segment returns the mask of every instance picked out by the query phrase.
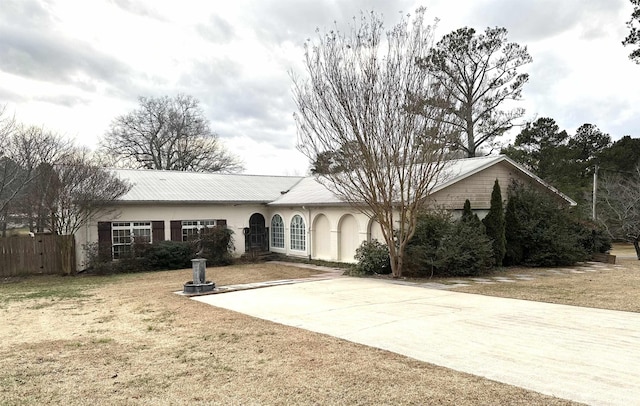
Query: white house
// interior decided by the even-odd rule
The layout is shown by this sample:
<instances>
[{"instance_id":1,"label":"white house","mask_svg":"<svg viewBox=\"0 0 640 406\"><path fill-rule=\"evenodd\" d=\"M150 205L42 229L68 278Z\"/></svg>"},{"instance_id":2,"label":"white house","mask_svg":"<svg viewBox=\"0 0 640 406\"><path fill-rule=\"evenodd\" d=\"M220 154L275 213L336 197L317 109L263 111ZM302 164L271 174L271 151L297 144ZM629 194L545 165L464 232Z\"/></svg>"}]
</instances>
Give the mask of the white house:
<instances>
[{"instance_id":1,"label":"white house","mask_svg":"<svg viewBox=\"0 0 640 406\"><path fill-rule=\"evenodd\" d=\"M240 255L250 250L270 251L287 255L343 262L353 262L356 248L364 241L376 238L382 240L379 226L365 214L341 200L312 177L239 175L147 170L115 170L116 175L134 185L129 192L115 203L113 213L95 219L76 235L77 247L87 242L98 242L110 245L113 258L117 258L131 243L131 236L153 243L162 240L183 241L203 227L224 225L234 232L235 255ZM461 210L466 199L470 200L472 208L482 217L489 210L491 193L496 178L502 187L504 197L511 181L516 180L527 183L554 196L567 205L576 205L574 201L505 156L490 156L449 161L446 166L446 177L433 188L429 204L455 211ZM80 268L84 260L82 249L78 248L77 256Z\"/></svg>"}]
</instances>

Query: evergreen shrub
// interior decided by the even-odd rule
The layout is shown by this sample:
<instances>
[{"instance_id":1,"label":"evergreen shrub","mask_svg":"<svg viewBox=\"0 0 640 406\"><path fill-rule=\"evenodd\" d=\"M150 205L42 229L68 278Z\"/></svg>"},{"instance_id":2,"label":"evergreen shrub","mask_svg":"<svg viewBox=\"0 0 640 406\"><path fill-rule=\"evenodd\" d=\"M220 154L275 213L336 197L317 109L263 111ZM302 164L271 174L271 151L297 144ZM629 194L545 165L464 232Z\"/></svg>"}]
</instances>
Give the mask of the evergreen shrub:
<instances>
[{"instance_id":1,"label":"evergreen shrub","mask_svg":"<svg viewBox=\"0 0 640 406\"><path fill-rule=\"evenodd\" d=\"M549 196L514 182L509 189L509 198L505 215L505 232L507 244L505 259L505 264L510 265L543 266L563 266L570 265L588 258L589 253L580 240L580 234L576 228L576 222L568 208L562 207Z\"/></svg>"},{"instance_id":2,"label":"evergreen shrub","mask_svg":"<svg viewBox=\"0 0 640 406\"><path fill-rule=\"evenodd\" d=\"M354 276L380 274L387 274L391 273L391 267L388 247L384 244L375 239L370 241L363 241L361 245L356 250L355 258L358 262L350 269L349 274Z\"/></svg>"}]
</instances>

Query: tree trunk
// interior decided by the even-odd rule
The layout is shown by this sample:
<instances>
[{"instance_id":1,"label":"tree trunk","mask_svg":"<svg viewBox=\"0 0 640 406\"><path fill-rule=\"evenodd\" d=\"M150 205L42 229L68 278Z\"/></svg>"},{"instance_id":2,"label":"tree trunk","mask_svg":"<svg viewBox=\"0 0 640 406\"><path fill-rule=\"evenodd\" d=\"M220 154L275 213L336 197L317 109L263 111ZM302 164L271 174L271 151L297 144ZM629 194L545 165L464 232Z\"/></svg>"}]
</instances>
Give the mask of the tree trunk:
<instances>
[{"instance_id":1,"label":"tree trunk","mask_svg":"<svg viewBox=\"0 0 640 406\"><path fill-rule=\"evenodd\" d=\"M640 236L639 236L634 239L633 243L636 253L637 259L640 260Z\"/></svg>"},{"instance_id":2,"label":"tree trunk","mask_svg":"<svg viewBox=\"0 0 640 406\"><path fill-rule=\"evenodd\" d=\"M397 247L392 255L390 250L390 260L392 273L392 277L395 279L401 277L403 272L403 259L404 253Z\"/></svg>"}]
</instances>

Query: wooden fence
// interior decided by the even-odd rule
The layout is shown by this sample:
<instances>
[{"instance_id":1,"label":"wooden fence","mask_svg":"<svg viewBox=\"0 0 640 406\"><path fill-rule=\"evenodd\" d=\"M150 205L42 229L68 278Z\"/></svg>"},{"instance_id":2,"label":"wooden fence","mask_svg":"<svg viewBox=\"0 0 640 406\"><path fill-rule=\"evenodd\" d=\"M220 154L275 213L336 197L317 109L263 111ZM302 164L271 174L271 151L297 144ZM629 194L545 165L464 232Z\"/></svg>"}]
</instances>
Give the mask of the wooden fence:
<instances>
[{"instance_id":1,"label":"wooden fence","mask_svg":"<svg viewBox=\"0 0 640 406\"><path fill-rule=\"evenodd\" d=\"M48 235L44 234L32 237L26 236L0 238L0 277L12 276L30 274L58 274L62 273L62 257L59 245L62 239L71 239L73 256L71 263L75 266L75 245L73 236Z\"/></svg>"}]
</instances>

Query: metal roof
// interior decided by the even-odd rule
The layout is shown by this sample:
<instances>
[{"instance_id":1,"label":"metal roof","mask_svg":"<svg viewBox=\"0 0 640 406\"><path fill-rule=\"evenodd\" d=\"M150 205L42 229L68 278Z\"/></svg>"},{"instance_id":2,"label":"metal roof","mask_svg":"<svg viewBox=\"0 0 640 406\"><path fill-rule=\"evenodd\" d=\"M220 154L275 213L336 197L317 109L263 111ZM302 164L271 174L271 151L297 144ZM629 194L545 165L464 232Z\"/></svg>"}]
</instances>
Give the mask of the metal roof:
<instances>
[{"instance_id":1,"label":"metal roof","mask_svg":"<svg viewBox=\"0 0 640 406\"><path fill-rule=\"evenodd\" d=\"M120 178L128 181L133 185L130 191L118 200L125 202L244 203L267 203L274 206L338 205L347 204L313 177L248 175L205 173L153 170L113 169L114 173ZM505 162L550 190L573 206L577 205L574 201L515 162L504 155L489 156L454 160L446 162L438 182L433 187L431 193L436 192L500 162Z\"/></svg>"},{"instance_id":2,"label":"metal roof","mask_svg":"<svg viewBox=\"0 0 640 406\"><path fill-rule=\"evenodd\" d=\"M112 171L121 179L126 180L133 185L131 190L118 200L126 202L191 202L214 203L264 203L271 202L290 189L303 178L291 176L269 176L186 172L179 171L115 169Z\"/></svg>"},{"instance_id":3,"label":"metal roof","mask_svg":"<svg viewBox=\"0 0 640 406\"><path fill-rule=\"evenodd\" d=\"M573 200L504 155L489 156L452 160L445 163L437 182L432 188L431 193L437 192L500 162L506 162L524 174L530 177L559 196L573 206L577 205ZM288 192L269 204L275 206L325 205L343 205L348 204L334 194L313 177L306 177Z\"/></svg>"},{"instance_id":4,"label":"metal roof","mask_svg":"<svg viewBox=\"0 0 640 406\"><path fill-rule=\"evenodd\" d=\"M323 185L314 177L308 177L303 179L291 189L288 193L281 195L278 199L272 202L268 205L281 206L293 206L316 205L345 205L346 203Z\"/></svg>"}]
</instances>

